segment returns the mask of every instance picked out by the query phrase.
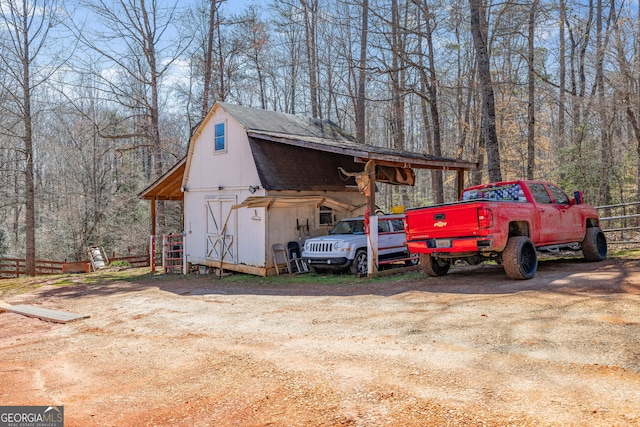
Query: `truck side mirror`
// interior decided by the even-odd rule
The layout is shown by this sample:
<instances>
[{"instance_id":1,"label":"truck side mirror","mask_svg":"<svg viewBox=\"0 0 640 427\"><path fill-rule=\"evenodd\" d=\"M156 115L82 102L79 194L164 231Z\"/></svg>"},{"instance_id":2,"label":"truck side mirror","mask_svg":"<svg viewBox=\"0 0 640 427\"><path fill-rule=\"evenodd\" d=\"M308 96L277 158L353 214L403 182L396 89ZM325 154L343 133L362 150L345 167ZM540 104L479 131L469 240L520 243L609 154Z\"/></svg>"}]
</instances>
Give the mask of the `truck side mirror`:
<instances>
[{"instance_id":1,"label":"truck side mirror","mask_svg":"<svg viewBox=\"0 0 640 427\"><path fill-rule=\"evenodd\" d=\"M574 203L577 204L584 204L584 195L582 191L575 191L574 194Z\"/></svg>"}]
</instances>

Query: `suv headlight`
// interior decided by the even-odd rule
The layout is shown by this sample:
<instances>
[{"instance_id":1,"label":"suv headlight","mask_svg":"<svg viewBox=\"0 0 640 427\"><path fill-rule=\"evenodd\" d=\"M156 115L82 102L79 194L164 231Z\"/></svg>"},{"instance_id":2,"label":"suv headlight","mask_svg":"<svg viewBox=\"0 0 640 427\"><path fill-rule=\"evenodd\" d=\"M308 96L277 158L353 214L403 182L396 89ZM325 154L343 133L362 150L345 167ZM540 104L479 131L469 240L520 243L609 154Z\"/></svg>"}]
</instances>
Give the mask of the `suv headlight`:
<instances>
[{"instance_id":1,"label":"suv headlight","mask_svg":"<svg viewBox=\"0 0 640 427\"><path fill-rule=\"evenodd\" d=\"M334 249L341 249L343 245L343 242L341 241L336 241L334 244Z\"/></svg>"}]
</instances>

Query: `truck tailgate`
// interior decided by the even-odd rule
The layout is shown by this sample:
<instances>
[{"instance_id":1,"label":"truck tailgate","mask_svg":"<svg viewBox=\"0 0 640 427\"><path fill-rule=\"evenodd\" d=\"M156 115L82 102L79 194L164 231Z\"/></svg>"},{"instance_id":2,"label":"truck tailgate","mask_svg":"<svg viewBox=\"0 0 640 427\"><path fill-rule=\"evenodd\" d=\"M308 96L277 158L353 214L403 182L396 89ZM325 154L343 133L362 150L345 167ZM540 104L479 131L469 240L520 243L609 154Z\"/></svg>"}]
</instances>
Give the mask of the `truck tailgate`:
<instances>
[{"instance_id":1,"label":"truck tailgate","mask_svg":"<svg viewBox=\"0 0 640 427\"><path fill-rule=\"evenodd\" d=\"M405 229L408 241L438 238L450 238L472 236L477 236L480 228L479 218L479 214L482 216L487 204L480 202L457 202L457 203L434 206L407 210L405 218Z\"/></svg>"}]
</instances>

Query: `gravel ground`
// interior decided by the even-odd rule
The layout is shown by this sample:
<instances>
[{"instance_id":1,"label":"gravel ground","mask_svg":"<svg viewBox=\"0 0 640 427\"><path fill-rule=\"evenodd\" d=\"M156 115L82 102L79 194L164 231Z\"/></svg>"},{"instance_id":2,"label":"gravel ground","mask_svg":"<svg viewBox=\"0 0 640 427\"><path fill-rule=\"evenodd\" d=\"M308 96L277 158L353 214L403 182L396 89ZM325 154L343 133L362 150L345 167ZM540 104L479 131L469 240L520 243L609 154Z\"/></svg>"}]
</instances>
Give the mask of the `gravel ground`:
<instances>
[{"instance_id":1,"label":"gravel ground","mask_svg":"<svg viewBox=\"0 0 640 427\"><path fill-rule=\"evenodd\" d=\"M580 259L542 260L534 280L510 281L499 266L456 267L444 278L429 278L417 272L377 279L311 280L312 275L274 278L191 276L147 276L102 284L90 275L72 276L64 282L20 293L5 290L0 297L12 304L27 304L91 315L86 319L59 325L7 312L0 314L0 405L64 405L66 426L640 426L640 260L615 258L599 263L586 263Z\"/></svg>"}]
</instances>

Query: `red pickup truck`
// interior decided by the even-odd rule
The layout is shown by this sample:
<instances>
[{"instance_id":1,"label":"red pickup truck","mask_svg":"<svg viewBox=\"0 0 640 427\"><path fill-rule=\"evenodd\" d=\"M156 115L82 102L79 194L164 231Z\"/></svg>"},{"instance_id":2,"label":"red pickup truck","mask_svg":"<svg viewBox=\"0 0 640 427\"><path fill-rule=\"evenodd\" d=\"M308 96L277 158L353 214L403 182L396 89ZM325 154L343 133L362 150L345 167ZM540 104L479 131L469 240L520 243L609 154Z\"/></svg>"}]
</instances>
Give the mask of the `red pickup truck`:
<instances>
[{"instance_id":1,"label":"red pickup truck","mask_svg":"<svg viewBox=\"0 0 640 427\"><path fill-rule=\"evenodd\" d=\"M420 264L423 271L430 276L444 276L455 261L463 261L473 265L488 260L495 260L502 264L508 277L515 279L531 279L537 270L537 251L581 250L586 261L599 261L605 259L607 254L607 242L599 224L599 218L595 208L585 204L582 192L576 192L571 198L557 186L546 182L521 180L494 183L471 187L464 190L458 202L428 207L408 209L404 220L407 245L410 252L420 254Z\"/></svg>"}]
</instances>

